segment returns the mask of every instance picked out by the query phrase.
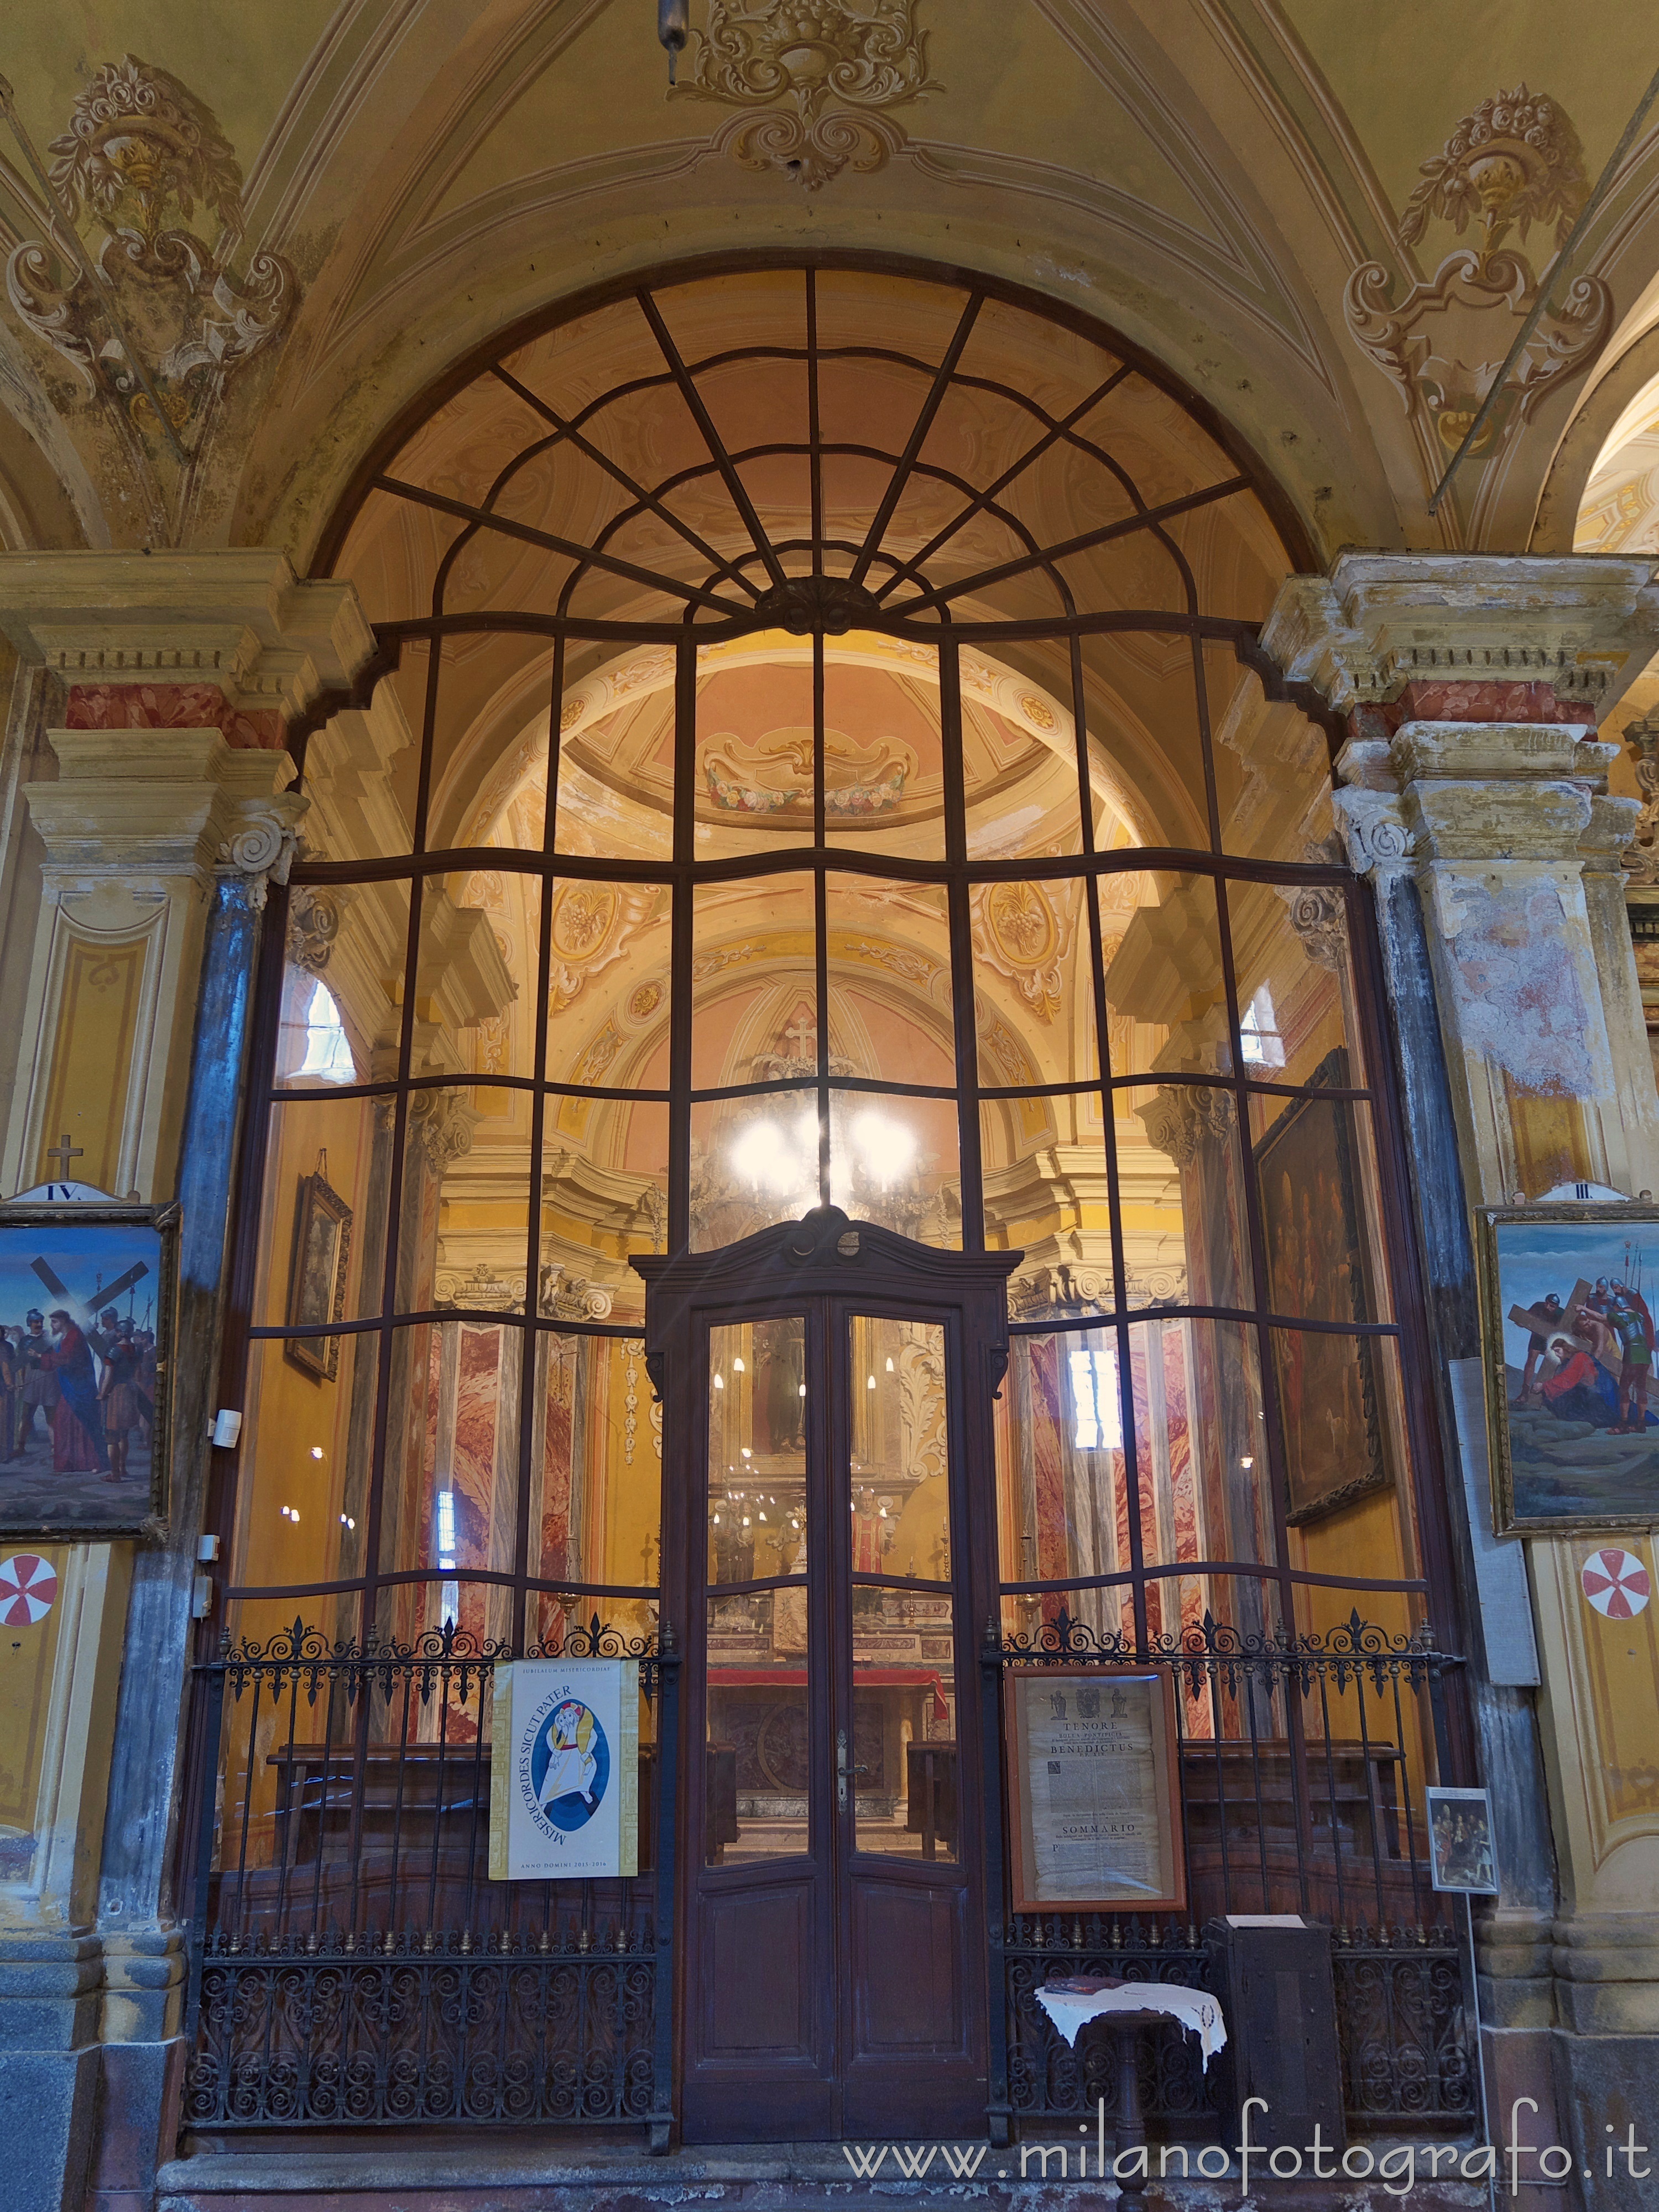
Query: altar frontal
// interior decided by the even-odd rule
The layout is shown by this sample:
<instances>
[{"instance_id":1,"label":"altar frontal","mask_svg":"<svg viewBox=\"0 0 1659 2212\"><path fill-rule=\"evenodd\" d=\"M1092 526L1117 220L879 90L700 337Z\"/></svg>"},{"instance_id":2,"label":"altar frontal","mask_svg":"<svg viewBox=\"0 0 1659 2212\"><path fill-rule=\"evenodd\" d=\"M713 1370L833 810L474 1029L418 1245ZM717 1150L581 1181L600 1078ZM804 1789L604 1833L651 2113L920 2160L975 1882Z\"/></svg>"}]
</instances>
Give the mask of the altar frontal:
<instances>
[{"instance_id":1,"label":"altar frontal","mask_svg":"<svg viewBox=\"0 0 1659 2212\"><path fill-rule=\"evenodd\" d=\"M491 1763L489 1876L493 1881L632 1876L637 1870L638 1664L633 1660L515 1661L495 1668Z\"/></svg>"}]
</instances>

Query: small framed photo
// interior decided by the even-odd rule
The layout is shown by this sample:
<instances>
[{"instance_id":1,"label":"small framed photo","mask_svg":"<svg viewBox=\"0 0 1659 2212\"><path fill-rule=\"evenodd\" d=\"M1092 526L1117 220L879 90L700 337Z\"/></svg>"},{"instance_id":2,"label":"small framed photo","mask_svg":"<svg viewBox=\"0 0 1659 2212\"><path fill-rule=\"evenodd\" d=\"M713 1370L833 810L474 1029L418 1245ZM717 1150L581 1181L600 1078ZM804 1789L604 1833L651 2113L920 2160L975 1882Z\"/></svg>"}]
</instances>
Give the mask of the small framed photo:
<instances>
[{"instance_id":1,"label":"small framed photo","mask_svg":"<svg viewBox=\"0 0 1659 2212\"><path fill-rule=\"evenodd\" d=\"M179 1230L178 1206L84 1202L0 1205L0 1540L24 1537L63 1542L161 1534L166 1522Z\"/></svg>"},{"instance_id":2,"label":"small framed photo","mask_svg":"<svg viewBox=\"0 0 1659 2212\"><path fill-rule=\"evenodd\" d=\"M319 1155L316 1172L300 1178L297 1193L287 1312L289 1327L327 1327L344 1318L353 1218L352 1209L326 1180L326 1153ZM284 1339L283 1351L286 1359L317 1381L337 1380L341 1342L337 1334Z\"/></svg>"},{"instance_id":3,"label":"small framed photo","mask_svg":"<svg viewBox=\"0 0 1659 2212\"><path fill-rule=\"evenodd\" d=\"M1490 1795L1486 1790L1432 1786L1425 1789L1431 1883L1434 1891L1487 1895L1497 1894L1498 1887L1492 1840Z\"/></svg>"},{"instance_id":4,"label":"small framed photo","mask_svg":"<svg viewBox=\"0 0 1659 2212\"><path fill-rule=\"evenodd\" d=\"M1157 1671L1087 1665L1011 1667L1005 1674L1014 1911L1024 1913L1058 1910L1178 1911L1186 1905L1185 1871L1175 1709L1170 1678Z\"/></svg>"},{"instance_id":5,"label":"small framed photo","mask_svg":"<svg viewBox=\"0 0 1659 2212\"><path fill-rule=\"evenodd\" d=\"M1659 1524L1659 1341L1654 1316L1659 1306L1659 1207L1633 1203L1565 1203L1479 1209L1477 1221L1494 1529L1496 1533L1603 1531Z\"/></svg>"}]
</instances>

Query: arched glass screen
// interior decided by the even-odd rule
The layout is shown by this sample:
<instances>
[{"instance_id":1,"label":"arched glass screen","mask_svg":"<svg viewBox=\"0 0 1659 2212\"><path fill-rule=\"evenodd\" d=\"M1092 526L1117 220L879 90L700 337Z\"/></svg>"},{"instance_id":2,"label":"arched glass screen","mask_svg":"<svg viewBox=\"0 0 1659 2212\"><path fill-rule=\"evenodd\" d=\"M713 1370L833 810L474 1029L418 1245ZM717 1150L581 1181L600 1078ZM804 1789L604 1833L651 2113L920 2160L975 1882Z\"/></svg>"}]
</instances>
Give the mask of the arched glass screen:
<instances>
[{"instance_id":1,"label":"arched glass screen","mask_svg":"<svg viewBox=\"0 0 1659 2212\"><path fill-rule=\"evenodd\" d=\"M1324 1628L1352 1609L1406 1633L1424 1612L1411 1406L1402 1378L1401 1171L1370 981L1369 922L1333 836L1328 740L1260 659L1255 631L1291 562L1254 477L1190 406L1101 339L966 283L844 267L750 269L646 286L528 336L470 373L367 477L336 544L390 663L368 702L314 732L302 762L307 841L266 982L264 1088L243 1226L247 1415L231 1548L234 1626L257 1635L303 1611L341 1636L410 1637L452 1620L472 1636L555 1643L573 1609L645 1626L659 1585L660 1414L644 1372L635 1252L720 1246L827 1199L939 1247L1016 1249L1013 1360L1000 1406L1001 1571L1010 1626L1068 1613L1146 1641L1214 1617L1243 1629Z\"/></svg>"}]
</instances>

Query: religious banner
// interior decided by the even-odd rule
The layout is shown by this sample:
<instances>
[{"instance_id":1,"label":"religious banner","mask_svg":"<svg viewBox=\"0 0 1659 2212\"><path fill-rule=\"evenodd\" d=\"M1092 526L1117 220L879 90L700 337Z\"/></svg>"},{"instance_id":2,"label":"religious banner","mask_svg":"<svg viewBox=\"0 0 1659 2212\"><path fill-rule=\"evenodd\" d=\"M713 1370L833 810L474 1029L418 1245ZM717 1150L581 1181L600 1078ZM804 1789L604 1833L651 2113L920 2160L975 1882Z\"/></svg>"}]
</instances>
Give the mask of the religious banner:
<instances>
[{"instance_id":1,"label":"religious banner","mask_svg":"<svg viewBox=\"0 0 1659 2212\"><path fill-rule=\"evenodd\" d=\"M1185 1887L1174 1704L1163 1674L1106 1668L1036 1666L1007 1670L1008 1761L1015 1911L1129 1910L1171 1912L1185 1905Z\"/></svg>"},{"instance_id":2,"label":"religious banner","mask_svg":"<svg viewBox=\"0 0 1659 2212\"><path fill-rule=\"evenodd\" d=\"M0 1537L91 1540L160 1533L164 1527L179 1212L176 1206L128 1205L70 1184L53 1184L0 1208Z\"/></svg>"},{"instance_id":3,"label":"religious banner","mask_svg":"<svg viewBox=\"0 0 1659 2212\"><path fill-rule=\"evenodd\" d=\"M553 1660L505 1662L495 1669L489 1874L493 1881L632 1876L637 1870L638 1793L638 1664L634 1660Z\"/></svg>"}]
</instances>

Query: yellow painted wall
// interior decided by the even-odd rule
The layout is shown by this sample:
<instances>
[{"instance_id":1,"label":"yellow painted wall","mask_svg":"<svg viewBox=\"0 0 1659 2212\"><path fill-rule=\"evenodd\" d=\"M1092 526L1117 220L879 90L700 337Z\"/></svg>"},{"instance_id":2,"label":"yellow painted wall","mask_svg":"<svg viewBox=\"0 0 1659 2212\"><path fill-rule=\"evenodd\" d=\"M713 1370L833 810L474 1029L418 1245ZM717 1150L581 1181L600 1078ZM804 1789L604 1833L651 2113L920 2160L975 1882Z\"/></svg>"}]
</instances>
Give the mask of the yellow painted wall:
<instances>
[{"instance_id":1,"label":"yellow painted wall","mask_svg":"<svg viewBox=\"0 0 1659 2212\"><path fill-rule=\"evenodd\" d=\"M147 953L153 940L146 935L111 945L72 939L66 950L59 1006L33 1182L70 1177L114 1192ZM49 1156L65 1133L82 1155L65 1164Z\"/></svg>"},{"instance_id":2,"label":"yellow painted wall","mask_svg":"<svg viewBox=\"0 0 1659 2212\"><path fill-rule=\"evenodd\" d=\"M27 1626L0 1625L0 1839L32 1833L40 1783L54 1662L58 1643L63 1607L56 1602L42 1621ZM33 1547L21 1542L0 1545L0 1559L31 1553L45 1560L61 1580L70 1559L67 1547ZM0 1872L20 1874L22 1869L3 1869Z\"/></svg>"},{"instance_id":3,"label":"yellow painted wall","mask_svg":"<svg viewBox=\"0 0 1659 2212\"><path fill-rule=\"evenodd\" d=\"M374 1357L373 1335L341 1338L337 1379L319 1380L287 1358L278 1340L264 1340L254 1346L246 1405L234 1579L258 1583L308 1583L333 1579L337 1571L352 1373L358 1355ZM373 1108L361 1100L327 1100L281 1107L275 1115L255 1310L261 1323L278 1326L286 1318L293 1260L295 1217L301 1180L316 1170L319 1149L327 1151L327 1180L353 1212L346 1316L362 1314L362 1201L370 1156ZM284 1504L300 1515L297 1522L280 1511ZM313 1618L319 1601L302 1609Z\"/></svg>"}]
</instances>

